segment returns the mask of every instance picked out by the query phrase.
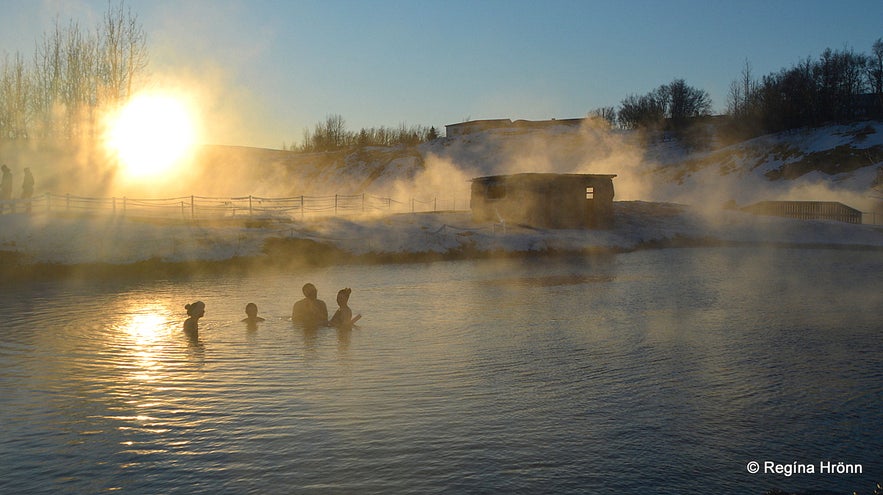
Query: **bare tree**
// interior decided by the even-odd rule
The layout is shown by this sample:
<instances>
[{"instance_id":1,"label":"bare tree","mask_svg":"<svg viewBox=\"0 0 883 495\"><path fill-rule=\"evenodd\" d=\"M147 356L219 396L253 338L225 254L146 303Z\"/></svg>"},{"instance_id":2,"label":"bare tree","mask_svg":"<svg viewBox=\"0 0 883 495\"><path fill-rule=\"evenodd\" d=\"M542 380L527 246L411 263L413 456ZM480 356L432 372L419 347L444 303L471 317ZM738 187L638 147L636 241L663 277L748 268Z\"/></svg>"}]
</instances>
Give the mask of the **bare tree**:
<instances>
[{"instance_id":1,"label":"bare tree","mask_svg":"<svg viewBox=\"0 0 883 495\"><path fill-rule=\"evenodd\" d=\"M134 15L120 3L116 7L110 6L105 15L98 39L98 76L102 85L101 96L108 103L114 104L131 96L136 76L144 72L148 65L148 52L145 32Z\"/></svg>"},{"instance_id":2,"label":"bare tree","mask_svg":"<svg viewBox=\"0 0 883 495\"><path fill-rule=\"evenodd\" d=\"M0 139L27 139L28 135L29 123L31 117L30 104L32 89L32 83L21 55L17 53L11 63L7 57L0 75Z\"/></svg>"},{"instance_id":3,"label":"bare tree","mask_svg":"<svg viewBox=\"0 0 883 495\"><path fill-rule=\"evenodd\" d=\"M0 106L5 114L0 119L3 132L2 137L8 138L13 120L17 122L15 136L33 138L94 138L98 109L104 105L117 104L131 96L139 75L145 71L148 59L146 37L136 18L120 4L115 7L110 5L101 25L94 31L82 29L73 19L65 28L56 18L54 29L37 41L33 62L29 68L20 60L11 64L8 59L0 72L5 73L8 82ZM13 79L19 81L18 89L14 90ZM20 98L26 98L26 104L22 106Z\"/></svg>"},{"instance_id":4,"label":"bare tree","mask_svg":"<svg viewBox=\"0 0 883 495\"><path fill-rule=\"evenodd\" d=\"M670 83L662 86L644 96L630 96L621 102L618 118L619 124L625 128L649 127L660 126L666 117L673 128L681 128L687 125L689 119L709 115L711 110L711 99L706 91L691 87L682 79L676 79Z\"/></svg>"},{"instance_id":5,"label":"bare tree","mask_svg":"<svg viewBox=\"0 0 883 495\"><path fill-rule=\"evenodd\" d=\"M883 38L878 38L872 46L872 52L867 58L867 73L868 85L874 94L871 112L878 116L883 115Z\"/></svg>"},{"instance_id":6,"label":"bare tree","mask_svg":"<svg viewBox=\"0 0 883 495\"><path fill-rule=\"evenodd\" d=\"M754 79L750 62L746 60L739 79L735 80L731 83L728 95L727 108L727 112L731 117L740 118L746 117L754 113L757 106L758 94L758 82Z\"/></svg>"},{"instance_id":7,"label":"bare tree","mask_svg":"<svg viewBox=\"0 0 883 495\"><path fill-rule=\"evenodd\" d=\"M54 29L49 35L44 33L41 43L37 44L34 60L34 72L35 94L33 103L35 116L39 121L39 136L46 138L60 133L59 127L60 123L59 115L63 110L62 96L64 84L65 63L63 33L56 18Z\"/></svg>"},{"instance_id":8,"label":"bare tree","mask_svg":"<svg viewBox=\"0 0 883 495\"><path fill-rule=\"evenodd\" d=\"M327 116L325 121L315 125L312 132L308 129L304 130L303 144L301 150L306 152L323 151L330 151L340 149L346 147L349 143L349 137L350 133L346 132L345 121L342 116L336 114Z\"/></svg>"},{"instance_id":9,"label":"bare tree","mask_svg":"<svg viewBox=\"0 0 883 495\"><path fill-rule=\"evenodd\" d=\"M874 43L872 47L872 53L868 58L867 71L869 84L873 92L878 95L883 94L883 38L878 38Z\"/></svg>"},{"instance_id":10,"label":"bare tree","mask_svg":"<svg viewBox=\"0 0 883 495\"><path fill-rule=\"evenodd\" d=\"M617 122L617 113L615 107L601 107L592 110L587 113L587 117L591 119L598 119L606 122L610 127L614 127Z\"/></svg>"},{"instance_id":11,"label":"bare tree","mask_svg":"<svg viewBox=\"0 0 883 495\"><path fill-rule=\"evenodd\" d=\"M733 80L730 84L727 96L727 114L733 117L740 115L744 107L745 97L741 85L738 80Z\"/></svg>"},{"instance_id":12,"label":"bare tree","mask_svg":"<svg viewBox=\"0 0 883 495\"><path fill-rule=\"evenodd\" d=\"M95 75L96 71L96 41L94 37L82 31L76 23L72 23L64 40L63 53L64 61L63 82L61 98L66 110L66 138L77 138L91 135L94 128L93 110L97 103L101 103L97 100Z\"/></svg>"},{"instance_id":13,"label":"bare tree","mask_svg":"<svg viewBox=\"0 0 883 495\"><path fill-rule=\"evenodd\" d=\"M628 129L633 129L641 127L646 128L660 126L665 117L665 103L658 94L652 92L643 96L631 95L622 100L617 116L617 120L622 127Z\"/></svg>"},{"instance_id":14,"label":"bare tree","mask_svg":"<svg viewBox=\"0 0 883 495\"><path fill-rule=\"evenodd\" d=\"M817 123L835 120L849 119L854 117L856 97L864 92L864 80L863 76L866 72L867 57L857 54L852 50L833 51L826 48L819 61L813 67L818 97L817 118Z\"/></svg>"},{"instance_id":15,"label":"bare tree","mask_svg":"<svg viewBox=\"0 0 883 495\"><path fill-rule=\"evenodd\" d=\"M710 115L712 103L709 95L706 91L689 86L683 79L676 79L667 85L660 87L659 91L667 105L667 115L671 120L674 128L686 126L688 119Z\"/></svg>"}]
</instances>

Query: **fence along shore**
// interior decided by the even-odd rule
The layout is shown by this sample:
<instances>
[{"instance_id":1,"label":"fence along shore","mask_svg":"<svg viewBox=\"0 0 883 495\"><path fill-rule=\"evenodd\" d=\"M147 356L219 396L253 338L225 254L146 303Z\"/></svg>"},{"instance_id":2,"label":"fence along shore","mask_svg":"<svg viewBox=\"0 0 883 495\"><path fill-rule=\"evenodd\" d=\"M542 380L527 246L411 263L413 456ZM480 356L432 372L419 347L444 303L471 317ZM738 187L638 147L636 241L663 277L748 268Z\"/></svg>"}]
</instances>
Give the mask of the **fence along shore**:
<instances>
[{"instance_id":1,"label":"fence along shore","mask_svg":"<svg viewBox=\"0 0 883 495\"><path fill-rule=\"evenodd\" d=\"M29 199L16 199L0 202L0 210L3 214L28 212L55 215L99 214L188 220L245 217L275 217L297 219L304 219L308 217L354 215L377 213L397 213L439 211L439 198L424 200L413 198L405 201L365 194L352 195L298 196L273 198L256 196L222 197L187 196L153 199L118 197L87 197L64 194L45 193ZM450 200L448 205L451 210L456 210L456 200Z\"/></svg>"}]
</instances>

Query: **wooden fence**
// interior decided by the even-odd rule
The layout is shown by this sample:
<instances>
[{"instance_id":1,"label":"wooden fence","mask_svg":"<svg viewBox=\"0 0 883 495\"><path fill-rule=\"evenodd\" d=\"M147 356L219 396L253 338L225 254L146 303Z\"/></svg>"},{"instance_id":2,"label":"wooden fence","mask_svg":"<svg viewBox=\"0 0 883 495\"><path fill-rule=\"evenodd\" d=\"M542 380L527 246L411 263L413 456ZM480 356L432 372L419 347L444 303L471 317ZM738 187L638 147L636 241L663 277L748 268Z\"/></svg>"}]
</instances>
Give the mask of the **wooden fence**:
<instances>
[{"instance_id":1,"label":"wooden fence","mask_svg":"<svg viewBox=\"0 0 883 495\"><path fill-rule=\"evenodd\" d=\"M838 202L822 201L763 201L741 208L744 211L750 212L755 214L777 216L805 220L829 220L857 224L863 223L863 212Z\"/></svg>"},{"instance_id":2,"label":"wooden fence","mask_svg":"<svg viewBox=\"0 0 883 495\"><path fill-rule=\"evenodd\" d=\"M299 196L278 198L252 196L232 197L214 197L190 196L156 199L117 197L84 197L68 194L62 195L48 193L29 199L17 199L0 202L0 213L96 214L123 215L137 217L175 218L189 220L198 219L244 217L272 217L298 219L321 216L350 216L380 212L393 213L437 211L439 206L437 198L422 200L412 198L405 202L395 200L391 198L368 195Z\"/></svg>"}]
</instances>

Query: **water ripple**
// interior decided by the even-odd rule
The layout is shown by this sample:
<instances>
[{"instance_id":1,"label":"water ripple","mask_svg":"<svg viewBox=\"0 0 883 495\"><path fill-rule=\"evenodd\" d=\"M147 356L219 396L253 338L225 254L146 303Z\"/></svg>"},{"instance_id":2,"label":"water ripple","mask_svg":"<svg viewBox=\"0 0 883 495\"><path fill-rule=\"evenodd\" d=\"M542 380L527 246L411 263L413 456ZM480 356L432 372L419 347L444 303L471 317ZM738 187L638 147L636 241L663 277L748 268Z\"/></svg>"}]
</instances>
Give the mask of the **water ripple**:
<instances>
[{"instance_id":1,"label":"water ripple","mask_svg":"<svg viewBox=\"0 0 883 495\"><path fill-rule=\"evenodd\" d=\"M850 270L850 278L802 276L809 262L817 274L836 261L835 253L757 261L750 250L674 250L562 263L464 262L411 266L337 269L294 276L283 274L130 284L35 286L0 303L9 318L0 333L0 491L14 493L96 492L154 493L179 491L244 493L265 491L391 493L633 493L643 490L686 493L716 489L760 494L767 489L865 491L871 477L778 479L747 477L743 469L747 458L818 461L836 454L879 473L880 434L883 362L876 308L880 307L879 259L868 253L856 258L867 270ZM365 315L358 330L303 332L287 320L300 283L311 279L329 295L336 286L356 286L350 303ZM197 298L208 304L196 345L182 335L183 304ZM807 304L805 296L779 296L779 289L796 287L801 278L815 282L811 294L837 290L851 298ZM257 302L267 320L252 332L240 322L245 302ZM767 284L752 279L749 270L722 272L714 267L746 267L752 262L763 267Z\"/></svg>"}]
</instances>

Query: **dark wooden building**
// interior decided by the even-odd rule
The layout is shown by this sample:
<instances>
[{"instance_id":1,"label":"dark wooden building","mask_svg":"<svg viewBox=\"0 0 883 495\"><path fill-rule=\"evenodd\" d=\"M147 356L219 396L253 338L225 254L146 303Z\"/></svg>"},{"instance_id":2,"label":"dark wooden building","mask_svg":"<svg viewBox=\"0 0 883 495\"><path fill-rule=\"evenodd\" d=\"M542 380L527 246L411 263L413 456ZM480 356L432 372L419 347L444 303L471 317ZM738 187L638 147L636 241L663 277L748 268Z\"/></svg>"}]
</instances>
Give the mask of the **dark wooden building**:
<instances>
[{"instance_id":1,"label":"dark wooden building","mask_svg":"<svg viewBox=\"0 0 883 495\"><path fill-rule=\"evenodd\" d=\"M775 216L807 220L831 220L856 224L862 224L862 212L838 202L810 201L762 201L741 208L740 210L756 214Z\"/></svg>"},{"instance_id":2,"label":"dark wooden building","mask_svg":"<svg viewBox=\"0 0 883 495\"><path fill-rule=\"evenodd\" d=\"M584 174L523 173L519 174L482 177L473 179L471 189L471 207L473 219L478 222L488 221L527 225L536 227L569 229L578 228L610 228L613 223L614 175Z\"/></svg>"}]
</instances>

